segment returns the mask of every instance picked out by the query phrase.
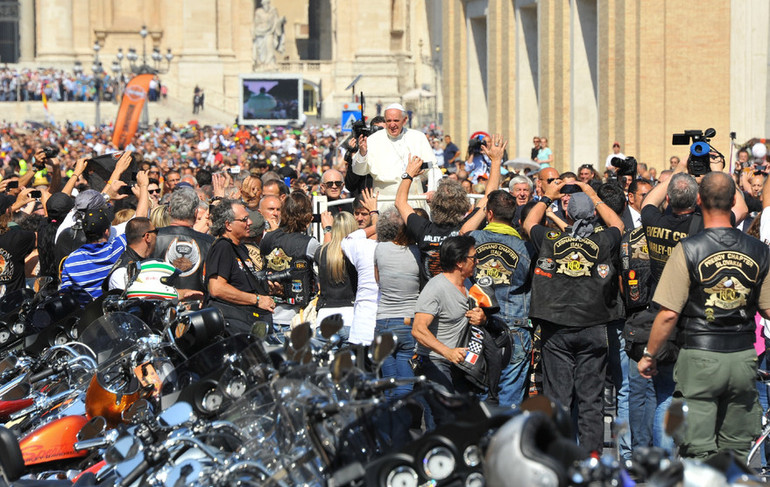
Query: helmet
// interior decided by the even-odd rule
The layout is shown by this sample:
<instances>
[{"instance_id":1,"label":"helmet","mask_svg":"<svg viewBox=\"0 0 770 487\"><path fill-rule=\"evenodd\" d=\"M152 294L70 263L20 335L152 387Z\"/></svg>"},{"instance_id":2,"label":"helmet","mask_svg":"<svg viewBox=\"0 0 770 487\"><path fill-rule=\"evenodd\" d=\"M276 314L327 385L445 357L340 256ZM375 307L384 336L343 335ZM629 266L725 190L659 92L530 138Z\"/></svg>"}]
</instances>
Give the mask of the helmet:
<instances>
[{"instance_id":1,"label":"helmet","mask_svg":"<svg viewBox=\"0 0 770 487\"><path fill-rule=\"evenodd\" d=\"M494 434L486 454L484 465L485 476L488 485L529 486L555 487L568 485L568 468L574 461L587 458L588 454L572 441L562 436L551 419L543 413L526 411L511 419Z\"/></svg>"},{"instance_id":2,"label":"helmet","mask_svg":"<svg viewBox=\"0 0 770 487\"><path fill-rule=\"evenodd\" d=\"M133 298L159 300L178 299L177 291L172 285L166 284L165 279L172 276L179 271L173 266L163 261L151 259L138 263L139 267L139 273L134 283L129 286L126 296L128 299Z\"/></svg>"}]
</instances>

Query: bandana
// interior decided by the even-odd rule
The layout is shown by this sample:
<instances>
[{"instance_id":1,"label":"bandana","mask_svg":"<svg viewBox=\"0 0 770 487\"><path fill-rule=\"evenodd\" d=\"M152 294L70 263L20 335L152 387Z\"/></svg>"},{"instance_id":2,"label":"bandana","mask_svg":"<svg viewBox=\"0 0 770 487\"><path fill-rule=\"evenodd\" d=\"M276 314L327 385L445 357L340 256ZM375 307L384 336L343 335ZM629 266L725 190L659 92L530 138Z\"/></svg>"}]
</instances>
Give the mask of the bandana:
<instances>
[{"instance_id":1,"label":"bandana","mask_svg":"<svg viewBox=\"0 0 770 487\"><path fill-rule=\"evenodd\" d=\"M584 238L592 234L594 230L594 224L596 220L594 209L594 205L590 197L584 193L576 193L571 196L568 206L567 214L573 221L571 232L571 237Z\"/></svg>"}]
</instances>

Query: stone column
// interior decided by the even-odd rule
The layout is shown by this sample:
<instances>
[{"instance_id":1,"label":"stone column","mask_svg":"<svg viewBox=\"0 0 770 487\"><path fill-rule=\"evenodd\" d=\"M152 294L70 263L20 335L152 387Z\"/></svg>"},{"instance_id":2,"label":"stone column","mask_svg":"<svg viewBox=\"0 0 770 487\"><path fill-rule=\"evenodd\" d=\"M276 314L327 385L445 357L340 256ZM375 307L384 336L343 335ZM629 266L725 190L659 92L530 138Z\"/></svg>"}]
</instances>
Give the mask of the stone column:
<instances>
[{"instance_id":1,"label":"stone column","mask_svg":"<svg viewBox=\"0 0 770 487\"><path fill-rule=\"evenodd\" d=\"M38 43L37 56L37 61L58 62L71 62L74 57L73 44L73 9L72 0L38 0L36 6L37 17L36 30Z\"/></svg>"},{"instance_id":2,"label":"stone column","mask_svg":"<svg viewBox=\"0 0 770 487\"><path fill-rule=\"evenodd\" d=\"M30 62L34 60L35 52L35 15L34 0L19 0L19 25L20 47L20 62Z\"/></svg>"}]
</instances>

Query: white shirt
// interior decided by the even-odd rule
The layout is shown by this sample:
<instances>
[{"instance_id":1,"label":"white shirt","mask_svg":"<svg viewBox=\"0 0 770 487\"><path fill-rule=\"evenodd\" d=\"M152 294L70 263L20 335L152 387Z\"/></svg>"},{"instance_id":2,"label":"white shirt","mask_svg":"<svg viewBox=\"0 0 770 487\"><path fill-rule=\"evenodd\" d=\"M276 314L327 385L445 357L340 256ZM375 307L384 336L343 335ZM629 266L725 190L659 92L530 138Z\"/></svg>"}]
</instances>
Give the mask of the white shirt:
<instances>
[{"instance_id":1,"label":"white shirt","mask_svg":"<svg viewBox=\"0 0 770 487\"><path fill-rule=\"evenodd\" d=\"M628 208L632 218L633 226L634 224L634 229L639 228L642 224L641 218L641 214L631 206L629 204Z\"/></svg>"},{"instance_id":2,"label":"white shirt","mask_svg":"<svg viewBox=\"0 0 770 487\"><path fill-rule=\"evenodd\" d=\"M370 345L374 338L374 334L379 293L379 288L374 275L374 256L377 242L366 238L366 233L362 228L352 233L341 242L343 252L355 267L358 274L358 286L354 306L353 319L348 341L353 344Z\"/></svg>"},{"instance_id":3,"label":"white shirt","mask_svg":"<svg viewBox=\"0 0 770 487\"><path fill-rule=\"evenodd\" d=\"M613 153L608 156L606 160L606 169L611 169L609 168L614 167L611 162L613 158L617 157L621 159L625 159L627 157L621 152L620 151L617 155Z\"/></svg>"},{"instance_id":4,"label":"white shirt","mask_svg":"<svg viewBox=\"0 0 770 487\"><path fill-rule=\"evenodd\" d=\"M379 191L381 196L395 196L401 180L401 175L405 172L410 156L419 156L424 162L428 162L432 166L428 173L428 190L434 190L442 174L436 165L436 159L432 148L425 135L417 130L407 129L394 139L389 136L385 128L371 135L367 140L367 155L362 157L359 151L354 155L352 167L353 172L358 175L364 175L371 174L374 181L374 189ZM410 188L410 195L418 195L422 193L422 188L420 184L412 184ZM392 202L382 202L381 207L392 205Z\"/></svg>"}]
</instances>

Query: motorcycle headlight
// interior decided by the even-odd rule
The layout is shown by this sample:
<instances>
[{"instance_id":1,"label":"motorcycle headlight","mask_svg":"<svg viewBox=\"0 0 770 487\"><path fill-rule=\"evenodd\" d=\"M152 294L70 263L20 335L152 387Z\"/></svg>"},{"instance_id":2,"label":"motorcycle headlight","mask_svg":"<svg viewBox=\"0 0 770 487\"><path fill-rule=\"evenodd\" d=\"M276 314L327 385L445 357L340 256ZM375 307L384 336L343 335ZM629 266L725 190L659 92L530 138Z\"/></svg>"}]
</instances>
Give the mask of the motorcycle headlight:
<instances>
[{"instance_id":1,"label":"motorcycle headlight","mask_svg":"<svg viewBox=\"0 0 770 487\"><path fill-rule=\"evenodd\" d=\"M406 465L402 465L391 470L388 474L386 480L386 487L417 487L419 480L418 476L414 469Z\"/></svg>"},{"instance_id":2,"label":"motorcycle headlight","mask_svg":"<svg viewBox=\"0 0 770 487\"><path fill-rule=\"evenodd\" d=\"M18 335L22 335L25 332L26 326L23 322L17 322L12 325L11 330L14 334Z\"/></svg>"},{"instance_id":3,"label":"motorcycle headlight","mask_svg":"<svg viewBox=\"0 0 770 487\"><path fill-rule=\"evenodd\" d=\"M448 478L454 471L456 462L453 453L447 447L439 446L428 451L422 461L425 474L430 478L436 480L442 480Z\"/></svg>"},{"instance_id":4,"label":"motorcycle headlight","mask_svg":"<svg viewBox=\"0 0 770 487\"><path fill-rule=\"evenodd\" d=\"M221 393L215 389L209 389L203 396L201 400L201 407L205 412L210 413L214 413L222 406L223 402L223 398Z\"/></svg>"},{"instance_id":5,"label":"motorcycle headlight","mask_svg":"<svg viewBox=\"0 0 770 487\"><path fill-rule=\"evenodd\" d=\"M476 467L481 463L482 455L480 448L476 445L471 445L466 447L463 453L463 459L465 464L469 467Z\"/></svg>"}]
</instances>

